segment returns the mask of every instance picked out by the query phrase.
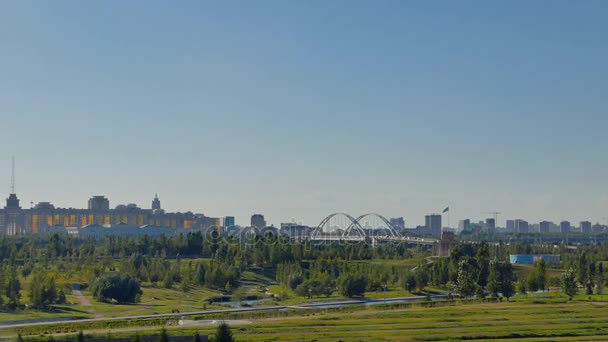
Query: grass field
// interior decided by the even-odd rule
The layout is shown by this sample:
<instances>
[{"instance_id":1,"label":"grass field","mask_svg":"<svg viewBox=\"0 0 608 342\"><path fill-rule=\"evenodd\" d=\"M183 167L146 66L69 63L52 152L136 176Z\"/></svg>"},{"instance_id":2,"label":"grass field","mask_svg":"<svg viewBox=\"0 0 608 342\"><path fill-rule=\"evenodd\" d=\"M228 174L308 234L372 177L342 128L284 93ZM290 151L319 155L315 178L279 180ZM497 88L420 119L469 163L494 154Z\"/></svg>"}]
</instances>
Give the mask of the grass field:
<instances>
[{"instance_id":1,"label":"grass field","mask_svg":"<svg viewBox=\"0 0 608 342\"><path fill-rule=\"evenodd\" d=\"M586 295L580 295L571 302L557 292L524 296L516 296L512 302L438 302L427 304L409 304L366 307L362 306L341 308L337 310L316 310L292 312L282 317L280 313L272 314L268 317L257 315L228 315L219 319L248 319L251 324L233 326L233 332L239 341L435 341L445 340L512 341L589 341L608 340L608 301L606 296L594 296L590 301ZM196 331L205 334L212 334L215 330L212 326L186 327L171 325L166 327L171 335L191 335ZM133 334L134 327L117 328L112 332L113 336ZM158 332L159 327L142 327L136 331ZM89 332L105 336L109 330L93 330Z\"/></svg>"},{"instance_id":2,"label":"grass field","mask_svg":"<svg viewBox=\"0 0 608 342\"><path fill-rule=\"evenodd\" d=\"M491 304L478 304L431 308L415 307L390 311L381 311L373 309L343 313L262 320L253 325L236 328L235 334L243 341L304 341L425 341L448 340L508 340L519 339L533 341L580 340L584 338L590 340L608 340L608 321L604 318L608 311L608 306L582 302L538 304L502 302Z\"/></svg>"}]
</instances>

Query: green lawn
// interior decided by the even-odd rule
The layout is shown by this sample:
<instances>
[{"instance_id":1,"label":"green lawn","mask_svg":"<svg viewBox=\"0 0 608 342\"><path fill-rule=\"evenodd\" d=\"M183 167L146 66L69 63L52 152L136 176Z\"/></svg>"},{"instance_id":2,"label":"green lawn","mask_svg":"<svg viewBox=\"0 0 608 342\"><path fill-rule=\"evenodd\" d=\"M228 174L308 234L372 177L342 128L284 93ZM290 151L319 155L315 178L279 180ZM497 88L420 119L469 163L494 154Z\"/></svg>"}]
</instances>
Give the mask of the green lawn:
<instances>
[{"instance_id":1,"label":"green lawn","mask_svg":"<svg viewBox=\"0 0 608 342\"><path fill-rule=\"evenodd\" d=\"M608 340L608 322L605 318L608 313L608 302L588 301L568 301L564 296L552 295L550 299L544 300L536 295L534 300L528 300L521 295L518 301L486 303L466 303L454 302L434 303L434 308L417 305L356 307L344 308L338 311L298 311L295 315L283 317L261 318L250 317L251 324L233 326L233 332L239 341L444 341L470 340L487 341L563 341ZM177 335L190 335L197 331L203 334L213 334L214 327L193 327L167 326L170 334ZM114 330L114 336L132 334L133 328ZM244 317L226 316L225 319L248 319ZM151 333L160 328L149 327ZM105 336L106 331L97 333Z\"/></svg>"}]
</instances>

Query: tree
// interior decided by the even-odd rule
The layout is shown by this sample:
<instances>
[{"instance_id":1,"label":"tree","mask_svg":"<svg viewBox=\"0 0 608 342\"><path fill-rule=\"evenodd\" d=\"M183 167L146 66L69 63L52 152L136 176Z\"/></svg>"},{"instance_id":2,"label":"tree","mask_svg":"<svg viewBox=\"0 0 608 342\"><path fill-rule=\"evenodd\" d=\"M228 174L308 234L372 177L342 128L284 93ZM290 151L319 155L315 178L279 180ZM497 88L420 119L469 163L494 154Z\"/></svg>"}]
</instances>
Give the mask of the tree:
<instances>
[{"instance_id":1,"label":"tree","mask_svg":"<svg viewBox=\"0 0 608 342\"><path fill-rule=\"evenodd\" d=\"M340 283L341 291L343 296L351 298L357 296L364 297L367 286L367 277L363 275L347 275L341 279Z\"/></svg>"},{"instance_id":2,"label":"tree","mask_svg":"<svg viewBox=\"0 0 608 342\"><path fill-rule=\"evenodd\" d=\"M215 338L215 342L231 342L235 341L229 325L224 322L221 322L216 331Z\"/></svg>"},{"instance_id":3,"label":"tree","mask_svg":"<svg viewBox=\"0 0 608 342\"><path fill-rule=\"evenodd\" d=\"M44 308L52 304L59 303L61 302L61 300L65 301L65 293L61 299L56 289L56 285L54 279L47 276L45 272L38 270L33 273L33 275L30 288L29 297L33 307L40 308Z\"/></svg>"},{"instance_id":4,"label":"tree","mask_svg":"<svg viewBox=\"0 0 608 342\"><path fill-rule=\"evenodd\" d=\"M416 288L417 286L418 291L422 291L428 284L429 278L428 274L429 274L427 265L422 265L418 266L415 272Z\"/></svg>"},{"instance_id":5,"label":"tree","mask_svg":"<svg viewBox=\"0 0 608 342\"><path fill-rule=\"evenodd\" d=\"M596 281L597 285L597 294L601 295L603 293L604 281L603 268L603 264L601 261L598 266L597 279Z\"/></svg>"},{"instance_id":6,"label":"tree","mask_svg":"<svg viewBox=\"0 0 608 342\"><path fill-rule=\"evenodd\" d=\"M462 259L459 263L458 279L457 284L457 291L461 297L465 298L474 295L476 291L476 287L477 283L475 277L475 273L473 267L470 263L468 259Z\"/></svg>"},{"instance_id":7,"label":"tree","mask_svg":"<svg viewBox=\"0 0 608 342\"><path fill-rule=\"evenodd\" d=\"M589 270L589 263L587 257L586 252L583 251L579 256L578 262L577 273L576 275L579 283L584 286L586 285L589 279L588 268Z\"/></svg>"},{"instance_id":8,"label":"tree","mask_svg":"<svg viewBox=\"0 0 608 342\"><path fill-rule=\"evenodd\" d=\"M295 290L299 285L303 283L304 279L302 275L299 273L295 273L290 275L287 282L290 289Z\"/></svg>"},{"instance_id":9,"label":"tree","mask_svg":"<svg viewBox=\"0 0 608 342\"><path fill-rule=\"evenodd\" d=\"M499 285L500 287L499 280L500 275L499 272L499 265L497 260L493 259L490 263L489 270L488 282L487 287L490 292L492 296L497 297L500 290Z\"/></svg>"},{"instance_id":10,"label":"tree","mask_svg":"<svg viewBox=\"0 0 608 342\"><path fill-rule=\"evenodd\" d=\"M127 274L110 273L101 276L95 279L92 288L93 295L96 300L110 302L113 300L119 303L133 303L138 302L142 293L141 286L139 282Z\"/></svg>"},{"instance_id":11,"label":"tree","mask_svg":"<svg viewBox=\"0 0 608 342\"><path fill-rule=\"evenodd\" d=\"M174 282L173 275L169 272L170 273L166 273L164 278L163 279L163 287L169 289L171 289L173 286Z\"/></svg>"},{"instance_id":12,"label":"tree","mask_svg":"<svg viewBox=\"0 0 608 342\"><path fill-rule=\"evenodd\" d=\"M527 294L527 281L524 279L520 279L517 283L517 292L521 294Z\"/></svg>"},{"instance_id":13,"label":"tree","mask_svg":"<svg viewBox=\"0 0 608 342\"><path fill-rule=\"evenodd\" d=\"M166 329L164 327L161 331L161 333L158 339L159 342L169 342L169 337Z\"/></svg>"},{"instance_id":14,"label":"tree","mask_svg":"<svg viewBox=\"0 0 608 342\"><path fill-rule=\"evenodd\" d=\"M546 283L546 263L544 259L542 259L538 262L537 262L535 266L536 272L535 271L536 281L537 285L540 290L545 291Z\"/></svg>"},{"instance_id":15,"label":"tree","mask_svg":"<svg viewBox=\"0 0 608 342\"><path fill-rule=\"evenodd\" d=\"M593 294L594 280L595 282L596 273L596 269L594 261L589 263L588 278L586 286L586 294L591 295Z\"/></svg>"},{"instance_id":16,"label":"tree","mask_svg":"<svg viewBox=\"0 0 608 342\"><path fill-rule=\"evenodd\" d=\"M528 279L527 278L527 283L528 291L533 292L535 292L539 290L538 278L536 270L534 270L534 271L530 273Z\"/></svg>"},{"instance_id":17,"label":"tree","mask_svg":"<svg viewBox=\"0 0 608 342\"><path fill-rule=\"evenodd\" d=\"M484 241L480 246L477 251L475 259L479 268L477 283L479 285L482 287L486 287L488 282L490 258L489 247L488 243Z\"/></svg>"},{"instance_id":18,"label":"tree","mask_svg":"<svg viewBox=\"0 0 608 342\"><path fill-rule=\"evenodd\" d=\"M410 273L408 273L405 278L405 286L404 286L407 291L411 293L416 289L416 278L414 274Z\"/></svg>"},{"instance_id":19,"label":"tree","mask_svg":"<svg viewBox=\"0 0 608 342\"><path fill-rule=\"evenodd\" d=\"M574 272L572 268L570 268L564 272L561 277L562 281L562 291L568 296L570 300L576 295L578 290L577 291L576 277Z\"/></svg>"},{"instance_id":20,"label":"tree","mask_svg":"<svg viewBox=\"0 0 608 342\"><path fill-rule=\"evenodd\" d=\"M5 289L5 293L8 298L8 302L7 304L10 309L15 309L20 305L21 292L20 294L21 286L18 277L14 259L14 257L11 257L8 267L7 271L8 277Z\"/></svg>"},{"instance_id":21,"label":"tree","mask_svg":"<svg viewBox=\"0 0 608 342\"><path fill-rule=\"evenodd\" d=\"M501 265L500 270L501 272L500 283L501 284L500 288L503 296L507 298L507 302L513 296L514 292L513 282L514 276L513 271L513 267L511 263L508 262Z\"/></svg>"}]
</instances>

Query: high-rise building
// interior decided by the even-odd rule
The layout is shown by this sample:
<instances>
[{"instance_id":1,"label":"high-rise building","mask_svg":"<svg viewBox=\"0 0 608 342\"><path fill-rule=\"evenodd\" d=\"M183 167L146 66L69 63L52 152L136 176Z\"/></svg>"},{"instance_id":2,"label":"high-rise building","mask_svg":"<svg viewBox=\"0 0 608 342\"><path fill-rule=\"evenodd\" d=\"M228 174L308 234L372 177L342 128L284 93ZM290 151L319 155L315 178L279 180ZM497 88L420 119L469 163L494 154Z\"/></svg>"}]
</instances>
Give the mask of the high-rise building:
<instances>
[{"instance_id":1,"label":"high-rise building","mask_svg":"<svg viewBox=\"0 0 608 342\"><path fill-rule=\"evenodd\" d=\"M604 226L599 223L597 223L592 226L592 232L595 233L600 233L604 231Z\"/></svg>"},{"instance_id":2,"label":"high-rise building","mask_svg":"<svg viewBox=\"0 0 608 342\"><path fill-rule=\"evenodd\" d=\"M235 226L235 217L233 216L226 216L225 215L223 225L224 223L224 228L230 228Z\"/></svg>"},{"instance_id":3,"label":"high-rise building","mask_svg":"<svg viewBox=\"0 0 608 342\"><path fill-rule=\"evenodd\" d=\"M94 196L88 200L88 208L89 210L98 211L108 211L110 207L109 200L103 196Z\"/></svg>"},{"instance_id":4,"label":"high-rise building","mask_svg":"<svg viewBox=\"0 0 608 342\"><path fill-rule=\"evenodd\" d=\"M527 221L519 219L515 220L515 226L516 232L521 233L528 233L529 231L529 225Z\"/></svg>"},{"instance_id":5,"label":"high-rise building","mask_svg":"<svg viewBox=\"0 0 608 342\"><path fill-rule=\"evenodd\" d=\"M496 220L493 218L487 218L485 222L485 224L486 232L489 234L494 234L496 229Z\"/></svg>"},{"instance_id":6,"label":"high-rise building","mask_svg":"<svg viewBox=\"0 0 608 342\"><path fill-rule=\"evenodd\" d=\"M266 222L264 216L260 214L255 214L251 216L251 225L252 227L261 228L265 228L266 226Z\"/></svg>"},{"instance_id":7,"label":"high-rise building","mask_svg":"<svg viewBox=\"0 0 608 342\"><path fill-rule=\"evenodd\" d=\"M581 233L591 233L592 229L592 225L590 221L584 221L580 222L580 229Z\"/></svg>"},{"instance_id":8,"label":"high-rise building","mask_svg":"<svg viewBox=\"0 0 608 342\"><path fill-rule=\"evenodd\" d=\"M390 221L389 221L392 226L397 229L404 229L405 227L405 221L403 217L399 217L395 218L391 218Z\"/></svg>"},{"instance_id":9,"label":"high-rise building","mask_svg":"<svg viewBox=\"0 0 608 342\"><path fill-rule=\"evenodd\" d=\"M569 221L563 221L561 222L560 223L560 233L564 234L569 233L570 233L571 229L571 225Z\"/></svg>"},{"instance_id":10,"label":"high-rise building","mask_svg":"<svg viewBox=\"0 0 608 342\"><path fill-rule=\"evenodd\" d=\"M151 209L154 210L161 210L161 203L156 193L155 196L155 197L152 202Z\"/></svg>"},{"instance_id":11,"label":"high-rise building","mask_svg":"<svg viewBox=\"0 0 608 342\"><path fill-rule=\"evenodd\" d=\"M438 214L431 214L425 216L425 227L430 231L432 235L436 236L440 236L441 235L442 225L442 216Z\"/></svg>"},{"instance_id":12,"label":"high-rise building","mask_svg":"<svg viewBox=\"0 0 608 342\"><path fill-rule=\"evenodd\" d=\"M459 220L458 231L461 233L466 232L470 232L471 230L471 224L470 219Z\"/></svg>"},{"instance_id":13,"label":"high-rise building","mask_svg":"<svg viewBox=\"0 0 608 342\"><path fill-rule=\"evenodd\" d=\"M507 220L506 223L506 231L510 233L515 232L516 232L515 225L515 220Z\"/></svg>"},{"instance_id":14,"label":"high-rise building","mask_svg":"<svg viewBox=\"0 0 608 342\"><path fill-rule=\"evenodd\" d=\"M548 221L543 221L539 223L539 231L542 235L543 234L549 233L552 225L552 223Z\"/></svg>"}]
</instances>

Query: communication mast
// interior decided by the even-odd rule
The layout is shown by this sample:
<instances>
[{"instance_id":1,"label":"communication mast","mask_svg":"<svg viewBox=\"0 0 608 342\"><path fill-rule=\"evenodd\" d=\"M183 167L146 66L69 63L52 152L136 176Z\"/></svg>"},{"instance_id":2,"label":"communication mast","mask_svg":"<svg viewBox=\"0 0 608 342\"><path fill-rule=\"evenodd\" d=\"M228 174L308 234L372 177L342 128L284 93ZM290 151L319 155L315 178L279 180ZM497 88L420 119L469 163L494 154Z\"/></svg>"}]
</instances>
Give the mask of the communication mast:
<instances>
[{"instance_id":1,"label":"communication mast","mask_svg":"<svg viewBox=\"0 0 608 342\"><path fill-rule=\"evenodd\" d=\"M11 194L15 194L15 158L16 157L12 156L12 161L11 178Z\"/></svg>"}]
</instances>

